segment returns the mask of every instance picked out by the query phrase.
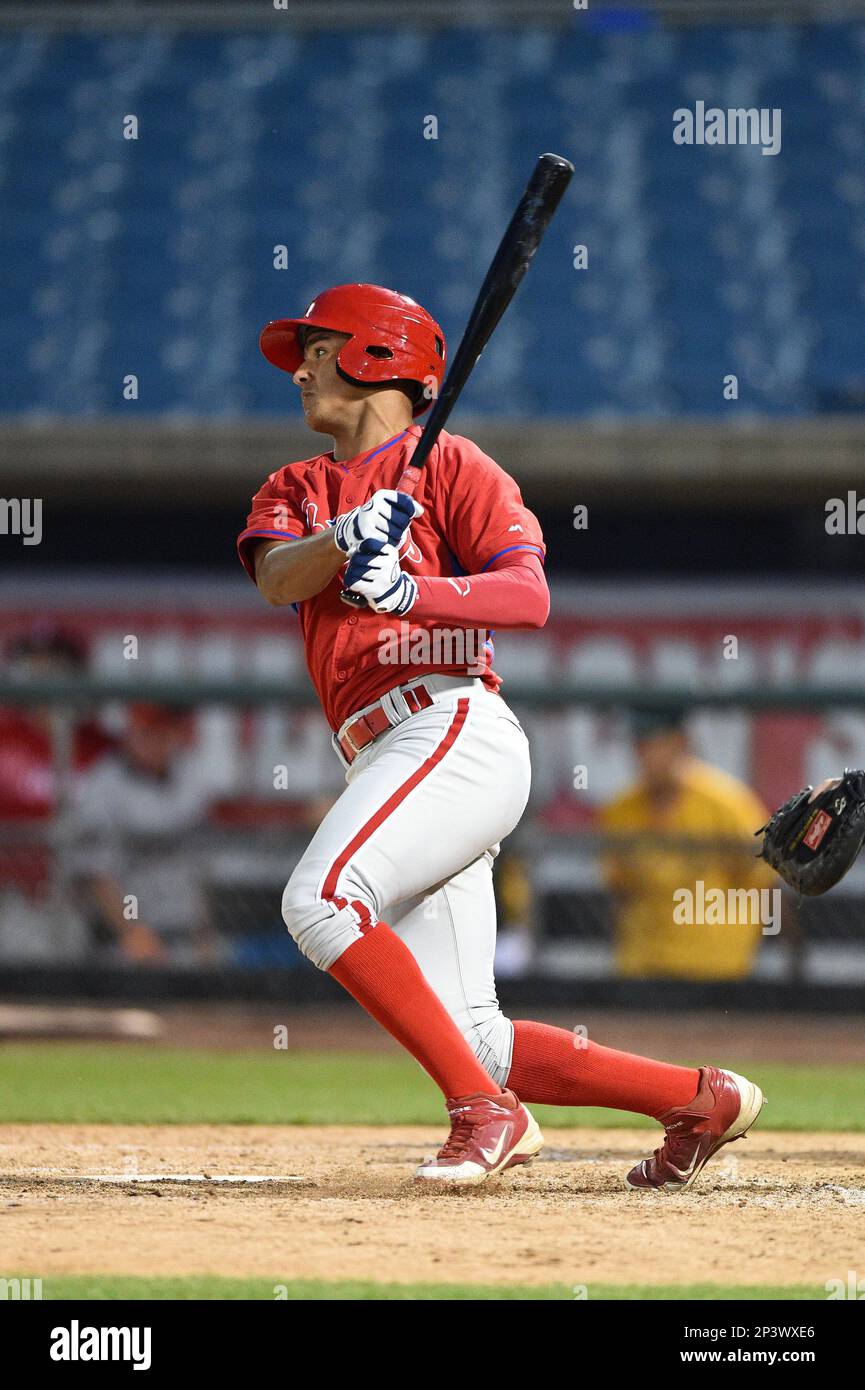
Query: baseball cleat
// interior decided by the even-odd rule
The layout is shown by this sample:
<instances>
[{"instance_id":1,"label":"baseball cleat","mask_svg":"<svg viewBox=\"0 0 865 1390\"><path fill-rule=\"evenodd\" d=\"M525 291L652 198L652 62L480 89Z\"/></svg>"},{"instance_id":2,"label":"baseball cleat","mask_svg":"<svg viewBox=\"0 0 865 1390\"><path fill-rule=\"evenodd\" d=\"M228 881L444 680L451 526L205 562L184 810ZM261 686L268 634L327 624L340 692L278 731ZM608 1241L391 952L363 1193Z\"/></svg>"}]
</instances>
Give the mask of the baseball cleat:
<instances>
[{"instance_id":1,"label":"baseball cleat","mask_svg":"<svg viewBox=\"0 0 865 1390\"><path fill-rule=\"evenodd\" d=\"M427 1160L417 1168L415 1178L421 1181L464 1185L477 1184L509 1167L530 1162L543 1146L543 1136L534 1118L511 1091L505 1091L499 1096L476 1094L446 1102L451 1121L450 1135L436 1157Z\"/></svg>"},{"instance_id":2,"label":"baseball cleat","mask_svg":"<svg viewBox=\"0 0 865 1390\"><path fill-rule=\"evenodd\" d=\"M672 1109L659 1117L666 1130L664 1142L651 1158L643 1160L628 1172L625 1183L630 1190L682 1191L690 1187L711 1157L725 1144L745 1136L758 1117L765 1100L760 1088L736 1073L712 1067L702 1067L700 1071L700 1085L694 1100L686 1106Z\"/></svg>"}]
</instances>

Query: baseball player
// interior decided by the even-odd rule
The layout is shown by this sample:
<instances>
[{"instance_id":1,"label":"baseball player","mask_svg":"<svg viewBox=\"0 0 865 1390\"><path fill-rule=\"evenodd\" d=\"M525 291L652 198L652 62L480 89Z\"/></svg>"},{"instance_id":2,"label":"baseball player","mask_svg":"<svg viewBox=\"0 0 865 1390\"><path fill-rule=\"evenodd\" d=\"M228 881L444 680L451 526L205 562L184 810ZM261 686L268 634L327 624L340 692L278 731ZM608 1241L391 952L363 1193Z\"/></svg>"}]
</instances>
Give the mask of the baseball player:
<instances>
[{"instance_id":1,"label":"baseball player","mask_svg":"<svg viewBox=\"0 0 865 1390\"><path fill-rule=\"evenodd\" d=\"M452 1128L438 1155L419 1166L416 1177L430 1183L476 1183L535 1157L543 1137L525 1102L610 1107L655 1116L668 1130L661 1149L630 1171L631 1188L686 1187L720 1145L743 1135L759 1114L763 1096L753 1083L721 1069L674 1066L606 1048L557 1027L502 1016L493 975L495 920L492 868L501 841L518 824L530 792L530 759L526 735L500 693L489 639L492 629L540 629L549 612L542 531L511 477L467 438L441 432L413 496L397 487L422 430L415 420L427 409L444 377L447 350L440 325L414 300L376 285L352 284L326 290L297 318L271 321L262 332L261 348L267 360L293 376L308 427L333 439L333 449L276 470L258 492L238 544L241 561L268 602L297 612L311 676L345 770L347 788L324 818L286 887L281 908L288 929L304 955L333 976L427 1071L445 1095ZM366 600L360 609L340 601L343 588Z\"/></svg>"}]
</instances>

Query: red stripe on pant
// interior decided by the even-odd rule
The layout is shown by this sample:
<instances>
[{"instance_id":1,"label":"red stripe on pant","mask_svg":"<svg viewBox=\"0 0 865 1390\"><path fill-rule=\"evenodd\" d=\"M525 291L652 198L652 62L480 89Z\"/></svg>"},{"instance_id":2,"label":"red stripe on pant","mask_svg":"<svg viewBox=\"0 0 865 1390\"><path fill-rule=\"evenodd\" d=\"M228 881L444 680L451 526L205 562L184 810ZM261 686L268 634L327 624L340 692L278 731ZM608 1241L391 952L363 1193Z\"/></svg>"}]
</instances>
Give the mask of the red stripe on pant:
<instances>
[{"instance_id":1,"label":"red stripe on pant","mask_svg":"<svg viewBox=\"0 0 865 1390\"><path fill-rule=\"evenodd\" d=\"M361 828L330 867L325 879L322 894L323 899L336 901L335 895L340 874L354 855L387 818L442 760L456 740L467 718L470 700L461 697L457 703L453 719L444 736L432 753L420 766L383 804Z\"/></svg>"},{"instance_id":2,"label":"red stripe on pant","mask_svg":"<svg viewBox=\"0 0 865 1390\"><path fill-rule=\"evenodd\" d=\"M420 1063L448 1098L475 1094L498 1095L502 1091L481 1065L444 1006L428 984L408 946L383 922L374 922L367 910L366 922L361 918L361 936L347 947L330 968L330 974ZM339 875L354 854L410 792L440 762L457 737L467 718L469 700L460 698L448 730L432 754L359 831L328 871L322 896L342 908L349 900L334 896ZM358 911L364 906L355 901L351 905Z\"/></svg>"}]
</instances>

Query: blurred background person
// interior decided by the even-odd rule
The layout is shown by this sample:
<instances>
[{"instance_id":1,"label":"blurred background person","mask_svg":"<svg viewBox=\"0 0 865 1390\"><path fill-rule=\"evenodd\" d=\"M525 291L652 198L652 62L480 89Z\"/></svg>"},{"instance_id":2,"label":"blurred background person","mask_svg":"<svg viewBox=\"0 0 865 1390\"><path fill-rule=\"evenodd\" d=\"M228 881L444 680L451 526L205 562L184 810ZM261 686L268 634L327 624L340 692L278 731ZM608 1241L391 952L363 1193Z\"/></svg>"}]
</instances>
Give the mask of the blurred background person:
<instances>
[{"instance_id":1,"label":"blurred background person","mask_svg":"<svg viewBox=\"0 0 865 1390\"><path fill-rule=\"evenodd\" d=\"M206 823L210 794L200 761L191 749L192 717L185 709L139 702L130 707L128 725L121 748L99 760L76 784L74 806L77 839L76 868L85 909L92 926L92 944L96 953L151 964L204 964L216 957L216 938L209 925L203 866L187 838Z\"/></svg>"},{"instance_id":2,"label":"blurred background person","mask_svg":"<svg viewBox=\"0 0 865 1390\"><path fill-rule=\"evenodd\" d=\"M55 735L52 704L46 702L24 710L17 707L0 708L0 820L26 821L45 820L53 814L56 801ZM84 673L88 666L86 644L74 630L50 621L34 625L10 640L5 655L4 674L16 680L49 682ZM84 769L114 744L114 740L92 716L73 722L71 759L74 769Z\"/></svg>"},{"instance_id":3,"label":"blurred background person","mask_svg":"<svg viewBox=\"0 0 865 1390\"><path fill-rule=\"evenodd\" d=\"M531 966L534 947L534 910L531 873L525 856L515 851L504 851L497 860L495 878L498 924L495 957L496 974L501 978L518 977L528 972Z\"/></svg>"},{"instance_id":4,"label":"blurred background person","mask_svg":"<svg viewBox=\"0 0 865 1390\"><path fill-rule=\"evenodd\" d=\"M81 943L81 931L66 903L63 933L55 931L59 905L52 902L57 880L57 848L53 834L63 792L62 777L85 769L113 746L113 739L96 718L64 716L59 705L46 702L23 708L16 706L0 707L0 832L4 843L0 859L0 957L20 959L42 958L77 950ZM88 663L86 642L74 629L48 619L36 622L9 638L4 655L2 674L16 681L50 682L85 673Z\"/></svg>"},{"instance_id":5,"label":"blurred background person","mask_svg":"<svg viewBox=\"0 0 865 1390\"><path fill-rule=\"evenodd\" d=\"M696 980L739 980L751 974L763 930L759 912L750 907L745 921L683 923L675 918L676 895L682 888L697 895L700 881L706 897L714 890L737 890L764 889L779 885L773 870L755 856L753 832L767 820L767 810L750 788L729 774L693 756L685 728L686 710L676 707L667 711L636 710L631 720L639 773L637 782L607 803L600 811L601 825L614 838L606 862L606 877L615 901L615 961L618 974L627 977L663 977ZM625 842L616 849L616 838Z\"/></svg>"}]
</instances>

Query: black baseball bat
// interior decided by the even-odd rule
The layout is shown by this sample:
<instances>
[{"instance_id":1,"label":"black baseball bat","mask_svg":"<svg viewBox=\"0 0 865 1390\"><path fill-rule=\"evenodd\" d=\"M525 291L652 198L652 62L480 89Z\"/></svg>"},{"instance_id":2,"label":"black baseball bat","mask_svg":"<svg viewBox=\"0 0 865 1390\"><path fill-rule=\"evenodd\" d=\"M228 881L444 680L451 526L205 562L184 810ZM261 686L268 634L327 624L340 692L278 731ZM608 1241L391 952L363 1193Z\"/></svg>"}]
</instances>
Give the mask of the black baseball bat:
<instances>
[{"instance_id":1,"label":"black baseball bat","mask_svg":"<svg viewBox=\"0 0 865 1390\"><path fill-rule=\"evenodd\" d=\"M546 152L539 157L525 190L497 249L476 300L458 349L411 458L398 484L398 490L412 493L420 480L422 469L460 394L486 345L512 299L525 274L574 171L574 165L562 156ZM341 599L353 607L367 606L365 596L342 590Z\"/></svg>"}]
</instances>

